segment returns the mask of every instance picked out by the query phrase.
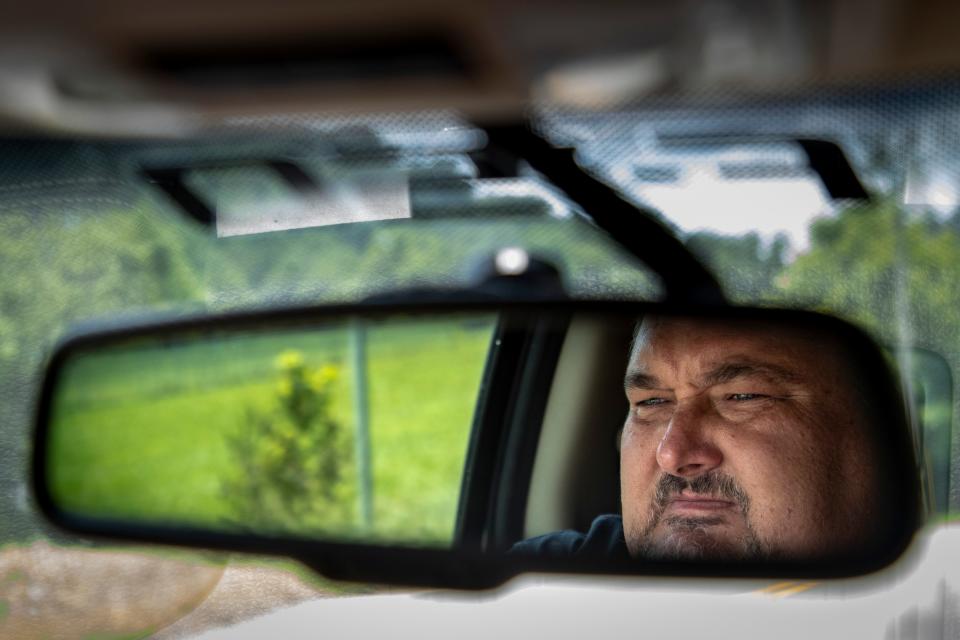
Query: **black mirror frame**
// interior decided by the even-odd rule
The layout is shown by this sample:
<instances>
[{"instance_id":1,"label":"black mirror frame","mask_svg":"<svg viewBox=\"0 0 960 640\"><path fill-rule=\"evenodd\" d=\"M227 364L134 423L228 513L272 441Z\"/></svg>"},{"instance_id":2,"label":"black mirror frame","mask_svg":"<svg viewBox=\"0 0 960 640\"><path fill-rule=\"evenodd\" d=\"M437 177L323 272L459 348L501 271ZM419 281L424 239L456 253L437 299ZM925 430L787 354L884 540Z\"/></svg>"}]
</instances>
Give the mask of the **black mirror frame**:
<instances>
[{"instance_id":1,"label":"black mirror frame","mask_svg":"<svg viewBox=\"0 0 960 640\"><path fill-rule=\"evenodd\" d=\"M866 333L847 322L823 314L797 310L662 303L564 299L528 301L509 301L466 295L408 297L404 302L372 301L359 304L263 310L152 321L73 334L60 342L48 361L35 416L31 482L39 509L51 523L76 534L148 543L292 557L329 578L359 582L467 589L493 588L524 572L735 578L813 579L860 576L883 568L902 556L922 522L920 492L916 470L916 456L901 388L880 349ZM529 558L461 549L443 549L394 546L386 547L231 533L217 533L190 527L133 524L115 520L80 516L59 508L47 487L47 450L51 404L62 368L73 353L127 339L173 331L253 327L267 323L301 325L306 322L362 314L412 314L434 312L486 312L494 311L520 315L544 313L568 314L579 312L630 314L639 317L647 313L708 318L767 320L821 328L834 332L859 363L859 369L874 377L867 387L877 391L878 414L890 417L881 445L891 455L890 469L902 477L890 478L895 495L890 496L904 526L892 534L881 552L862 558L832 558L829 562L721 563L649 562L621 563L578 558L562 559Z\"/></svg>"}]
</instances>

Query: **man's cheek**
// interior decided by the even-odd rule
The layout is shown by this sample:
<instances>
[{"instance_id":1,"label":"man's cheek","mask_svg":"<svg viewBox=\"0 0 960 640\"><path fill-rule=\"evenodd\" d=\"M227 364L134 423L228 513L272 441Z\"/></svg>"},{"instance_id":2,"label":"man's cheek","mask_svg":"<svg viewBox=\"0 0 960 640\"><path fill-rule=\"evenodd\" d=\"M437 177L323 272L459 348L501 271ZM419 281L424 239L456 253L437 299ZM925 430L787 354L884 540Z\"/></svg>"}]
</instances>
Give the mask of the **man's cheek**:
<instances>
[{"instance_id":1,"label":"man's cheek","mask_svg":"<svg viewBox=\"0 0 960 640\"><path fill-rule=\"evenodd\" d=\"M621 475L621 493L622 513L625 525L629 525L638 531L646 528L649 520L655 509L654 505L656 493L656 474L651 472L647 467L631 467L624 469Z\"/></svg>"},{"instance_id":2,"label":"man's cheek","mask_svg":"<svg viewBox=\"0 0 960 640\"><path fill-rule=\"evenodd\" d=\"M628 511L635 513L644 513L650 510L655 497L655 482L653 478L639 470L635 470L631 473L622 475L621 486L621 499L625 516Z\"/></svg>"},{"instance_id":3,"label":"man's cheek","mask_svg":"<svg viewBox=\"0 0 960 640\"><path fill-rule=\"evenodd\" d=\"M745 489L750 499L750 511L748 515L748 521L760 540L768 549L789 552L801 552L815 547L818 543L816 530L825 519L825 515L810 500L811 491L805 482L799 479L789 482L771 482L765 486L753 486Z\"/></svg>"},{"instance_id":4,"label":"man's cheek","mask_svg":"<svg viewBox=\"0 0 960 640\"><path fill-rule=\"evenodd\" d=\"M656 448L644 439L633 435L625 435L621 444L620 466L623 490L629 489L633 493L640 491L646 491L655 481L658 474L658 468L656 460Z\"/></svg>"}]
</instances>

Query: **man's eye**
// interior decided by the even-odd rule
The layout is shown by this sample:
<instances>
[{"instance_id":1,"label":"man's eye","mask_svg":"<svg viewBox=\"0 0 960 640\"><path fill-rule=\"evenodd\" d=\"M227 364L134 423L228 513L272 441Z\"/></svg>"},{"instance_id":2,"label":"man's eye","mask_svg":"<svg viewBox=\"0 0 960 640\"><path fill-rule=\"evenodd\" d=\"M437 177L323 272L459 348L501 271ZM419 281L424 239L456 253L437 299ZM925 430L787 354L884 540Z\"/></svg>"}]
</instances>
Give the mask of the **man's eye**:
<instances>
[{"instance_id":1,"label":"man's eye","mask_svg":"<svg viewBox=\"0 0 960 640\"><path fill-rule=\"evenodd\" d=\"M642 407L650 407L660 405L665 403L668 401L664 398L655 397L657 398L650 398L638 401L635 405Z\"/></svg>"},{"instance_id":2,"label":"man's eye","mask_svg":"<svg viewBox=\"0 0 960 640\"><path fill-rule=\"evenodd\" d=\"M728 399L739 402L747 401L765 398L765 396L761 394L749 393L737 393L728 395Z\"/></svg>"}]
</instances>

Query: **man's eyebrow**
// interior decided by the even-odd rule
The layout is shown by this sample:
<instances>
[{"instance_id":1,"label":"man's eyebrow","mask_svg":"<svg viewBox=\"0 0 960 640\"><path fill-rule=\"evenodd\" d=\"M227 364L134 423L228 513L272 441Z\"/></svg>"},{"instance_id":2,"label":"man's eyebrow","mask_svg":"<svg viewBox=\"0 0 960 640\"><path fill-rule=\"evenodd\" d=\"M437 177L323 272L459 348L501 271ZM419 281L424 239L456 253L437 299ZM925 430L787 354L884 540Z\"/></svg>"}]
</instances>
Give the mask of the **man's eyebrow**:
<instances>
[{"instance_id":1,"label":"man's eyebrow","mask_svg":"<svg viewBox=\"0 0 960 640\"><path fill-rule=\"evenodd\" d=\"M661 384L658 378L639 369L629 369L625 375L624 384L625 389L635 388L640 389L649 389L660 388Z\"/></svg>"},{"instance_id":2,"label":"man's eyebrow","mask_svg":"<svg viewBox=\"0 0 960 640\"><path fill-rule=\"evenodd\" d=\"M778 382L799 382L802 378L796 372L786 367L772 363L743 358L722 363L707 372L701 380L702 386L708 386L726 383L742 377L751 376L760 376Z\"/></svg>"}]
</instances>

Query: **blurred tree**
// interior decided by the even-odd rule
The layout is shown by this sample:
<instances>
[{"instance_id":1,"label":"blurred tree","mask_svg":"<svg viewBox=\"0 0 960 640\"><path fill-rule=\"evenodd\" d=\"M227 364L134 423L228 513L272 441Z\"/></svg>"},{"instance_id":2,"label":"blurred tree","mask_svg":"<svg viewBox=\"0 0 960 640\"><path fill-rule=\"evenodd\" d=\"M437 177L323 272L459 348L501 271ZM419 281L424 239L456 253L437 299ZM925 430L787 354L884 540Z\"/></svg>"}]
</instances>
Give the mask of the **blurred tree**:
<instances>
[{"instance_id":1,"label":"blurred tree","mask_svg":"<svg viewBox=\"0 0 960 640\"><path fill-rule=\"evenodd\" d=\"M308 366L300 352L290 350L279 354L276 363L280 373L275 392L275 406L266 412L248 407L245 422L238 433L228 441L236 463L235 474L224 482L222 489L225 499L233 508L235 525L255 532L280 531L295 533L349 531L354 522L354 488L352 483L344 482L344 461L349 459L349 436L333 416L331 404L333 387L338 377L338 369L330 364L315 368Z\"/></svg>"},{"instance_id":2,"label":"blurred tree","mask_svg":"<svg viewBox=\"0 0 960 640\"><path fill-rule=\"evenodd\" d=\"M847 208L834 217L818 219L811 227L810 249L801 255L776 278L776 286L782 296L802 305L812 306L843 315L868 328L884 340L892 343L904 338L897 317L909 319L912 343L937 349L956 349L960 338L960 312L955 303L960 293L960 236L946 223L925 212L905 212L889 201L869 207Z\"/></svg>"},{"instance_id":3,"label":"blurred tree","mask_svg":"<svg viewBox=\"0 0 960 640\"><path fill-rule=\"evenodd\" d=\"M203 298L203 288L199 276L198 252L191 250L191 238L175 222L161 216L146 215L135 206L125 210L116 209L85 215L47 215L4 213L0 218L0 251L4 276L0 285L0 326L11 330L0 332L0 360L27 354L35 357L71 323L112 313L169 307L176 302L200 302Z\"/></svg>"},{"instance_id":4,"label":"blurred tree","mask_svg":"<svg viewBox=\"0 0 960 640\"><path fill-rule=\"evenodd\" d=\"M771 242L764 242L760 235L754 232L741 235L719 234L713 232L702 231L689 234L685 240L688 248L713 270L724 287L728 296L735 300L750 302L767 299L774 293L774 280L786 263L789 241L784 234L776 235Z\"/></svg>"}]
</instances>

